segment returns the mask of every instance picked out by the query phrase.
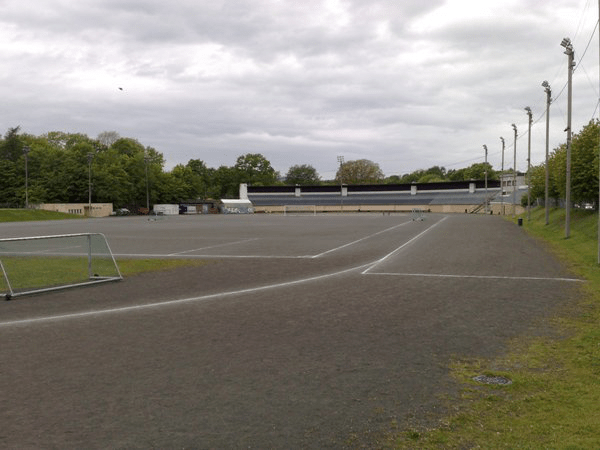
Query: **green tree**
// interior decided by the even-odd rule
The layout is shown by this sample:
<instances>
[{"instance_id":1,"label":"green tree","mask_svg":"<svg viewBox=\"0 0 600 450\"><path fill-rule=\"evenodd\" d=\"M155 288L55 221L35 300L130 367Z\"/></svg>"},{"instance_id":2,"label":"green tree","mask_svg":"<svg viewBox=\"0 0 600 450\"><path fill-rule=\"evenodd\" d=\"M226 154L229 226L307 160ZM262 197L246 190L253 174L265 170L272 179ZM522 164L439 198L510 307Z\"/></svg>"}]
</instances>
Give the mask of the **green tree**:
<instances>
[{"instance_id":1,"label":"green tree","mask_svg":"<svg viewBox=\"0 0 600 450\"><path fill-rule=\"evenodd\" d=\"M262 154L251 154L250 153L238 157L234 168L237 174L238 179L238 183L246 183L259 186L262 185L271 185L276 183L277 179L277 173L273 168L268 160Z\"/></svg>"},{"instance_id":2,"label":"green tree","mask_svg":"<svg viewBox=\"0 0 600 450\"><path fill-rule=\"evenodd\" d=\"M380 183L384 180L384 175L378 164L366 159L362 159L360 160L350 161L343 163L336 173L336 180L338 183L353 184L371 184Z\"/></svg>"},{"instance_id":3,"label":"green tree","mask_svg":"<svg viewBox=\"0 0 600 450\"><path fill-rule=\"evenodd\" d=\"M286 175L285 180L286 184L297 185L315 185L320 183L320 177L317 172L315 168L310 165L304 164L302 165L294 165L290 167Z\"/></svg>"},{"instance_id":4,"label":"green tree","mask_svg":"<svg viewBox=\"0 0 600 450\"><path fill-rule=\"evenodd\" d=\"M572 199L574 203L595 203L598 198L598 139L600 127L597 121L590 121L582 130L582 131L573 137L572 144L572 158L571 173Z\"/></svg>"}]
</instances>

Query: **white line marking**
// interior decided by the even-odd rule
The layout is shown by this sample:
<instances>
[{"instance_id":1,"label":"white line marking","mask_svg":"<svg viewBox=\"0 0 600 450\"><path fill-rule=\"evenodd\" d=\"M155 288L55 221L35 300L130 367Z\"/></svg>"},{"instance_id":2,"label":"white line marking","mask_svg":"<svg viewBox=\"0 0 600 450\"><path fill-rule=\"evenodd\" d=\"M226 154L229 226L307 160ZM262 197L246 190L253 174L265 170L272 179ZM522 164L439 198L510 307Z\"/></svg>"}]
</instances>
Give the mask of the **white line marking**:
<instances>
[{"instance_id":1,"label":"white line marking","mask_svg":"<svg viewBox=\"0 0 600 450\"><path fill-rule=\"evenodd\" d=\"M273 259L309 259L314 257L310 255L302 256L284 256L262 255L213 255L208 254L202 255L174 254L136 254L114 253L112 256L124 258L162 258L185 259L207 259L211 258L222 259L238 258Z\"/></svg>"},{"instance_id":2,"label":"white line marking","mask_svg":"<svg viewBox=\"0 0 600 450\"><path fill-rule=\"evenodd\" d=\"M231 242L220 244L189 250L167 254L166 256L173 256L180 255L197 251L226 246L233 245L237 244L251 241L258 240L258 238L250 238L252 239L248 239L232 242Z\"/></svg>"},{"instance_id":3,"label":"white line marking","mask_svg":"<svg viewBox=\"0 0 600 450\"><path fill-rule=\"evenodd\" d=\"M409 273L367 273L363 272L363 274L368 275L394 276L407 277L420 277L443 278L451 278L466 279L470 278L477 279L519 280L532 281L550 281L573 282L586 282L586 280L570 278L555 277L557 278L548 277L514 276L496 276L474 275L464 275L442 274L431 274Z\"/></svg>"},{"instance_id":4,"label":"white line marking","mask_svg":"<svg viewBox=\"0 0 600 450\"><path fill-rule=\"evenodd\" d=\"M335 248L329 250L316 255L312 256L312 258L318 258L327 254L341 249L355 244L362 241L378 235L395 229L412 222L413 221L408 221L392 227L391 227L375 233L354 241Z\"/></svg>"},{"instance_id":5,"label":"white line marking","mask_svg":"<svg viewBox=\"0 0 600 450\"><path fill-rule=\"evenodd\" d=\"M404 248L421 237L429 231L447 219L447 216L444 216L443 218L420 233L402 245L375 262L370 265L366 270L362 272L363 275L368 273L372 269L390 257L399 252Z\"/></svg>"},{"instance_id":6,"label":"white line marking","mask_svg":"<svg viewBox=\"0 0 600 450\"><path fill-rule=\"evenodd\" d=\"M362 269L370 264L365 264L329 274L322 275L291 281L273 284L259 287L226 292L194 297L156 302L152 303L100 310L96 310L77 313L73 313L51 316L0 322L0 328L4 327L20 325L26 325L44 322L63 320L88 317L139 310L186 303L201 302L219 298L246 294L284 287L331 278Z\"/></svg>"}]
</instances>

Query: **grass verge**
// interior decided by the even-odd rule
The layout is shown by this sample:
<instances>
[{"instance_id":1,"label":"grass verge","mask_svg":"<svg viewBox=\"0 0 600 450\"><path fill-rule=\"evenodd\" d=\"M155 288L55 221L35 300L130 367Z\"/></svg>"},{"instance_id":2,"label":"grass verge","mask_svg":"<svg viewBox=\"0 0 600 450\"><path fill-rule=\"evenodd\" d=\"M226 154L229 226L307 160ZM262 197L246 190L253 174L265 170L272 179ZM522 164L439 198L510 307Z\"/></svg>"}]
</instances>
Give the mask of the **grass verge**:
<instances>
[{"instance_id":1,"label":"grass verge","mask_svg":"<svg viewBox=\"0 0 600 450\"><path fill-rule=\"evenodd\" d=\"M545 225L544 209L532 211L530 222L524 217L524 229L547 244L576 275L589 281L581 285L581 294L551 320L554 332L551 337L520 337L510 342L506 354L496 359L456 360L451 364L451 372L462 386L460 399L449 406L451 413L435 429L407 429L393 437L390 447L398 449L482 448L489 449L581 449L600 448L600 433L597 428L600 421L600 269L597 263L597 215L586 211L573 211L571 218L571 237L565 240L564 225L565 215L563 210L552 210L549 225ZM482 385L473 381L473 377L481 374L506 377L513 381L510 385Z\"/></svg>"},{"instance_id":2,"label":"grass verge","mask_svg":"<svg viewBox=\"0 0 600 450\"><path fill-rule=\"evenodd\" d=\"M15 222L32 221L53 220L76 219L86 218L83 216L50 211L27 209L0 209L0 222Z\"/></svg>"}]
</instances>

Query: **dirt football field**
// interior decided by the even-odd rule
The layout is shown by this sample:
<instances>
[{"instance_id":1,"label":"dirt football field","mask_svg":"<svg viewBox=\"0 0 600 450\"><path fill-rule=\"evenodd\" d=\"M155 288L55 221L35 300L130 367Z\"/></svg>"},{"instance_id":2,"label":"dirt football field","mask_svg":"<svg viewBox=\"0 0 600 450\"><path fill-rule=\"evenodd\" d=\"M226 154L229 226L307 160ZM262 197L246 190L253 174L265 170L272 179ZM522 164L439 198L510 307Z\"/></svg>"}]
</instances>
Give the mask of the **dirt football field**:
<instances>
[{"instance_id":1,"label":"dirt football field","mask_svg":"<svg viewBox=\"0 0 600 450\"><path fill-rule=\"evenodd\" d=\"M223 449L378 448L378 440L397 425L436 423L459 388L449 374L449 363L456 357L490 357L501 353L510 337L541 332L549 315L574 297L579 283L551 255L513 223L493 216L426 214L421 222L408 215L347 214L289 216L258 214L254 215L177 216L151 221L144 217L117 217L88 220L0 224L1 238L92 232L104 233L117 261L129 258L181 258L206 260L204 265L125 277L123 281L21 297L0 302L0 448L121 449Z\"/></svg>"}]
</instances>

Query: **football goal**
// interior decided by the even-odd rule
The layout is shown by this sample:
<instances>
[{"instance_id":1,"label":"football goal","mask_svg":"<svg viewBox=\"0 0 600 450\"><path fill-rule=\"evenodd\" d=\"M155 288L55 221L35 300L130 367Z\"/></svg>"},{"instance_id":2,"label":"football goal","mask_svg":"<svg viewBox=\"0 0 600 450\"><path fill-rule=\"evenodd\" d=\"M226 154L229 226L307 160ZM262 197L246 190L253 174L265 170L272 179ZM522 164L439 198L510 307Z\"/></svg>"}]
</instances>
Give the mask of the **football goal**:
<instances>
[{"instance_id":1,"label":"football goal","mask_svg":"<svg viewBox=\"0 0 600 450\"><path fill-rule=\"evenodd\" d=\"M316 215L317 211L316 209L316 205L307 205L301 204L303 205L297 204L299 205L284 205L283 210L284 216L288 216L295 215L293 216L302 215Z\"/></svg>"},{"instance_id":2,"label":"football goal","mask_svg":"<svg viewBox=\"0 0 600 450\"><path fill-rule=\"evenodd\" d=\"M82 233L76 234L0 239L0 296L4 296L7 300L17 296L98 283L121 280L122 276L104 235L100 233Z\"/></svg>"}]
</instances>

